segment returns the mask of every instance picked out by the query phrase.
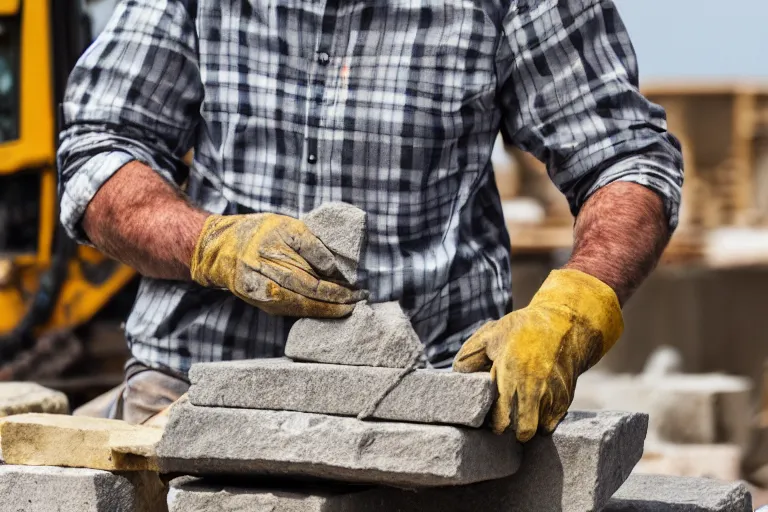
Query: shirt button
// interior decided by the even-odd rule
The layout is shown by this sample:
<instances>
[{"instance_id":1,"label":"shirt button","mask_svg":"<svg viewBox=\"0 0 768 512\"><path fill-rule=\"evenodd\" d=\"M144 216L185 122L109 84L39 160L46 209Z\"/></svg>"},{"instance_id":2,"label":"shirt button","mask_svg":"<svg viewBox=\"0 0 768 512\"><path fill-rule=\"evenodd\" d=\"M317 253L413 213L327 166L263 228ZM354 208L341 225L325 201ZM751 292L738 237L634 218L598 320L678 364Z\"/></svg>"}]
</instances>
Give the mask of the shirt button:
<instances>
[{"instance_id":1,"label":"shirt button","mask_svg":"<svg viewBox=\"0 0 768 512\"><path fill-rule=\"evenodd\" d=\"M318 54L317 60L320 65L327 66L330 61L330 57L327 52L322 52Z\"/></svg>"},{"instance_id":2,"label":"shirt button","mask_svg":"<svg viewBox=\"0 0 768 512\"><path fill-rule=\"evenodd\" d=\"M317 162L317 156L314 154L309 154L307 159L310 164L313 164Z\"/></svg>"}]
</instances>

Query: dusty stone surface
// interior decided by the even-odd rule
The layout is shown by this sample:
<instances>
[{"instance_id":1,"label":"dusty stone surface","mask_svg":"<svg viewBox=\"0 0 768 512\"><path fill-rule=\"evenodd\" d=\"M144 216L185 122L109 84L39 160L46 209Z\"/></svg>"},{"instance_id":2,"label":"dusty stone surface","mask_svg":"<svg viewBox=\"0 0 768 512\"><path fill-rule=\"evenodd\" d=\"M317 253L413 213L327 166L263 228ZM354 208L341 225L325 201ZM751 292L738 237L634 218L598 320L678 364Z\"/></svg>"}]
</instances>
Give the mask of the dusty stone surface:
<instances>
[{"instance_id":1,"label":"dusty stone surface","mask_svg":"<svg viewBox=\"0 0 768 512\"><path fill-rule=\"evenodd\" d=\"M5 462L9 464L75 467L122 471L157 470L153 449L162 435L162 429L132 425L122 421L96 418L41 414L34 413L7 417L0 424L0 444Z\"/></svg>"},{"instance_id":2,"label":"dusty stone surface","mask_svg":"<svg viewBox=\"0 0 768 512\"><path fill-rule=\"evenodd\" d=\"M292 483L285 481L267 485L262 482L257 486L223 484L202 479L178 479L172 482L168 495L169 512L208 512L212 510L224 510L231 512L277 511L282 512L392 512L391 503L387 496L398 495L406 491L395 489L368 488L359 486L337 486L324 484Z\"/></svg>"},{"instance_id":3,"label":"dusty stone surface","mask_svg":"<svg viewBox=\"0 0 768 512\"><path fill-rule=\"evenodd\" d=\"M355 284L357 280L357 269L361 254L365 237L366 215L364 211L352 205L339 202L326 203L306 214L302 219L305 224L331 251L336 258L337 266L342 275L351 283Z\"/></svg>"},{"instance_id":4,"label":"dusty stone surface","mask_svg":"<svg viewBox=\"0 0 768 512\"><path fill-rule=\"evenodd\" d=\"M571 413L552 437L537 437L525 446L523 464L518 472L510 477L470 485L435 489L406 490L393 488L349 486L314 486L285 481L269 484L260 479L258 488L244 489L210 481L201 481L177 486L169 492L170 512L206 512L213 503L230 512L242 512L260 510L275 510L295 512L473 512L483 511L506 512L592 512L601 509L629 475L641 452L647 419L644 415L621 413Z\"/></svg>"},{"instance_id":5,"label":"dusty stone surface","mask_svg":"<svg viewBox=\"0 0 768 512\"><path fill-rule=\"evenodd\" d=\"M508 512L586 512L600 509L629 476L633 468L641 457L648 423L647 415L635 413L571 411L551 437L538 436L525 445L523 464L517 474L505 480L477 485L481 493L493 493L505 497L497 510Z\"/></svg>"},{"instance_id":6,"label":"dusty stone surface","mask_svg":"<svg viewBox=\"0 0 768 512\"><path fill-rule=\"evenodd\" d=\"M644 376L599 374L589 372L580 378L571 408L575 410L625 410L648 413L650 417L649 438L676 443L707 444L729 443L744 446L749 437L749 423L747 419L751 417L751 383L749 379L716 374L698 375L685 374Z\"/></svg>"},{"instance_id":7,"label":"dusty stone surface","mask_svg":"<svg viewBox=\"0 0 768 512\"><path fill-rule=\"evenodd\" d=\"M294 360L333 364L380 367L405 368L414 360L414 354L419 355L424 348L409 320L397 302L370 305L366 303L358 303L349 317L340 320L303 318L296 321L289 333L285 349L285 355Z\"/></svg>"},{"instance_id":8,"label":"dusty stone surface","mask_svg":"<svg viewBox=\"0 0 768 512\"><path fill-rule=\"evenodd\" d=\"M0 384L0 417L33 412L57 414L67 414L69 410L68 399L64 393L52 390L31 382L6 382Z\"/></svg>"},{"instance_id":9,"label":"dusty stone surface","mask_svg":"<svg viewBox=\"0 0 768 512\"><path fill-rule=\"evenodd\" d=\"M302 363L296 363L286 358L195 364L190 371L190 403L200 406L299 411L347 416L357 416L371 401L372 397L379 396L401 373L401 369ZM480 427L497 394L489 373L463 374L440 370L422 369L409 374L386 396L373 413L372 418L422 423L451 424Z\"/></svg>"},{"instance_id":10,"label":"dusty stone surface","mask_svg":"<svg viewBox=\"0 0 768 512\"><path fill-rule=\"evenodd\" d=\"M752 512L752 501L750 495L743 483L724 482L710 479L653 475L632 475L618 491L602 512Z\"/></svg>"},{"instance_id":11,"label":"dusty stone surface","mask_svg":"<svg viewBox=\"0 0 768 512\"><path fill-rule=\"evenodd\" d=\"M163 512L167 510L165 488L155 473L138 472L123 474L115 474L105 471L80 468L67 468L40 466L7 466L0 466L0 510L17 512Z\"/></svg>"},{"instance_id":12,"label":"dusty stone surface","mask_svg":"<svg viewBox=\"0 0 768 512\"><path fill-rule=\"evenodd\" d=\"M676 444L650 441L646 443L642 458L635 468L636 473L677 476L698 477L703 477L729 481L734 481L741 478L742 449L738 446L725 444L712 445Z\"/></svg>"},{"instance_id":13,"label":"dusty stone surface","mask_svg":"<svg viewBox=\"0 0 768 512\"><path fill-rule=\"evenodd\" d=\"M512 435L496 436L489 430L378 421L361 421L357 419L297 412L198 407L185 402L172 408L170 420L157 450L159 464L162 472L181 472L189 474L231 474L296 475L351 482L376 483L408 487L458 485L499 478L513 474L520 464L521 448Z\"/></svg>"}]
</instances>

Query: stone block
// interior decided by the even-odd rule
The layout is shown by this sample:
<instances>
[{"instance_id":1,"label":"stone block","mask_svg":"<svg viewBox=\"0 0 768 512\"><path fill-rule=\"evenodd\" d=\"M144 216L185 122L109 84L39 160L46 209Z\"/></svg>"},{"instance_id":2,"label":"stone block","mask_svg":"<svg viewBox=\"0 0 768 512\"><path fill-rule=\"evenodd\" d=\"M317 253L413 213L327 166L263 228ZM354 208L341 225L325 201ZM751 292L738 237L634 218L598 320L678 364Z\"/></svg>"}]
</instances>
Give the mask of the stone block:
<instances>
[{"instance_id":1,"label":"stone block","mask_svg":"<svg viewBox=\"0 0 768 512\"><path fill-rule=\"evenodd\" d=\"M646 377L642 376L587 373L579 379L572 408L576 410L623 410L648 413L650 417L649 438L676 443L707 444L734 444L745 446L749 433L749 423L751 416L751 380L744 378L717 374L697 375L687 374Z\"/></svg>"},{"instance_id":2,"label":"stone block","mask_svg":"<svg viewBox=\"0 0 768 512\"><path fill-rule=\"evenodd\" d=\"M195 364L190 371L191 387L189 393L190 403L200 406L257 409L284 410L346 416L356 416L400 378L402 369L298 363L283 358ZM420 423L451 424L480 427L496 396L495 387L488 373L462 374L444 370L422 369L406 375L386 396L372 414L373 418Z\"/></svg>"},{"instance_id":3,"label":"stone block","mask_svg":"<svg viewBox=\"0 0 768 512\"><path fill-rule=\"evenodd\" d=\"M703 477L731 481L738 480L741 476L742 449L734 445L709 445L673 444L648 441L646 444L642 458L635 468L634 473L695 477Z\"/></svg>"},{"instance_id":4,"label":"stone block","mask_svg":"<svg viewBox=\"0 0 768 512\"><path fill-rule=\"evenodd\" d=\"M31 413L7 417L0 424L0 443L4 460L9 464L76 467L107 470L129 471L157 470L154 449L162 434L162 429L132 425L122 421L96 418Z\"/></svg>"},{"instance_id":5,"label":"stone block","mask_svg":"<svg viewBox=\"0 0 768 512\"><path fill-rule=\"evenodd\" d=\"M409 490L393 488L356 486L327 483L311 484L288 480L266 481L260 478L256 488L234 485L229 477L224 483L209 479L173 483L169 495L169 512L206 512L213 509L234 512L273 511L279 512L474 512L485 510L496 512L589 512L600 510L629 475L632 468L640 456L647 419L644 415L620 413L570 413L552 437L537 436L525 446L523 465L515 475L492 481L463 486Z\"/></svg>"},{"instance_id":6,"label":"stone block","mask_svg":"<svg viewBox=\"0 0 768 512\"><path fill-rule=\"evenodd\" d=\"M350 316L342 319L321 319L303 318L296 321L289 333L284 354L294 360L333 364L381 367L404 368L410 365L423 351L423 346L414 330L410 321L397 302L370 305L366 303L358 303Z\"/></svg>"},{"instance_id":7,"label":"stone block","mask_svg":"<svg viewBox=\"0 0 768 512\"><path fill-rule=\"evenodd\" d=\"M408 487L460 485L512 475L520 464L521 449L513 434L497 436L485 429L471 429L447 426L384 422L298 412L200 407L183 403L172 408L170 419L157 451L160 467L163 472L181 472L189 474L244 474L304 476L351 482L374 483Z\"/></svg>"},{"instance_id":8,"label":"stone block","mask_svg":"<svg viewBox=\"0 0 768 512\"><path fill-rule=\"evenodd\" d=\"M743 484L702 478L680 477L653 475L632 475L617 492L602 512L752 512L752 498Z\"/></svg>"},{"instance_id":9,"label":"stone block","mask_svg":"<svg viewBox=\"0 0 768 512\"><path fill-rule=\"evenodd\" d=\"M169 512L209 512L215 510L224 510L231 512L392 512L391 501L386 497L397 496L407 491L396 489L372 488L327 484L293 483L286 481L276 482L271 485L261 482L255 487L244 484L240 486L202 479L192 480L184 478L172 481L168 496L168 504Z\"/></svg>"},{"instance_id":10,"label":"stone block","mask_svg":"<svg viewBox=\"0 0 768 512\"><path fill-rule=\"evenodd\" d=\"M0 510L17 512L163 512L167 511L166 496L166 489L156 474L151 472L134 472L115 474L107 471L79 468L67 468L40 466L19 466L8 465L0 467Z\"/></svg>"},{"instance_id":11,"label":"stone block","mask_svg":"<svg viewBox=\"0 0 768 512\"><path fill-rule=\"evenodd\" d=\"M303 216L302 220L312 233L319 238L334 255L340 272L350 283L355 284L357 280L357 269L360 258L365 237L366 215L364 211L352 205L339 202L330 202L322 205Z\"/></svg>"},{"instance_id":12,"label":"stone block","mask_svg":"<svg viewBox=\"0 0 768 512\"><path fill-rule=\"evenodd\" d=\"M33 412L57 414L67 414L69 410L68 399L64 393L52 390L31 382L6 382L0 384L0 417Z\"/></svg>"}]
</instances>

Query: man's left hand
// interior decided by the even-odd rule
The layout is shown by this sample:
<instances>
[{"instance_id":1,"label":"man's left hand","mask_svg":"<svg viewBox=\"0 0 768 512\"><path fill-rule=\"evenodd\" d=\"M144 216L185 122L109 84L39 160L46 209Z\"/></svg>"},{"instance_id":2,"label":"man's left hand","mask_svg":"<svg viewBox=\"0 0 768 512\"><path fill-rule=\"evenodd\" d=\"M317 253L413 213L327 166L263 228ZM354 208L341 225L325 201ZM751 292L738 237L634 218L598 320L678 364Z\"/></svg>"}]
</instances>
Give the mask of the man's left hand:
<instances>
[{"instance_id":1,"label":"man's left hand","mask_svg":"<svg viewBox=\"0 0 768 512\"><path fill-rule=\"evenodd\" d=\"M615 293L610 287L596 278L577 270L557 270L552 272L527 307L485 325L463 345L454 362L454 370L460 372L474 372L491 370L491 375L498 388L499 395L491 413L491 428L500 434L512 426L519 441L526 442L540 429L548 433L552 433L566 413L572 401L578 376L598 362L619 338L623 329L621 309Z\"/></svg>"}]
</instances>

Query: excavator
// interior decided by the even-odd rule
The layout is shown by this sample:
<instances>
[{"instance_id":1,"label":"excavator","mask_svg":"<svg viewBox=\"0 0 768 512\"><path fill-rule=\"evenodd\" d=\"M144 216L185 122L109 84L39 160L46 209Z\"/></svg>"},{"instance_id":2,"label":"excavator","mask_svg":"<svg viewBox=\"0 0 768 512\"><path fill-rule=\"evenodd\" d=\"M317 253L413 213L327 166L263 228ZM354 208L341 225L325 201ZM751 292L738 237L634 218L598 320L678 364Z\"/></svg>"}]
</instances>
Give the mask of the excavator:
<instances>
[{"instance_id":1,"label":"excavator","mask_svg":"<svg viewBox=\"0 0 768 512\"><path fill-rule=\"evenodd\" d=\"M81 0L0 0L0 380L61 380L62 375L85 382L95 369L82 364L85 353L98 353L103 329L93 329L94 325L109 325L112 332L119 332L135 293L136 279L134 271L87 246L79 246L69 239L58 222L56 157L59 111L68 75L80 55L90 42L92 28Z\"/></svg>"}]
</instances>

